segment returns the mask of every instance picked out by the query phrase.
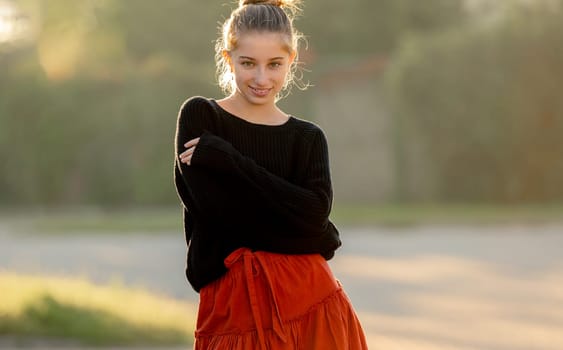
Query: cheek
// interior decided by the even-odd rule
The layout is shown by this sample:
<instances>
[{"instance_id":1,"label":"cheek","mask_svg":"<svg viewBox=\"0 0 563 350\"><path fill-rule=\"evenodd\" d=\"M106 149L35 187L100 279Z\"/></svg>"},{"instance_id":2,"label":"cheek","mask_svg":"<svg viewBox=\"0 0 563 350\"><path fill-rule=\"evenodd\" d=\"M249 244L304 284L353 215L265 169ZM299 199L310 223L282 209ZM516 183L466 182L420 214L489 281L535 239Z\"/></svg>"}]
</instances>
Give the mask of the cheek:
<instances>
[{"instance_id":1,"label":"cheek","mask_svg":"<svg viewBox=\"0 0 563 350\"><path fill-rule=\"evenodd\" d=\"M233 72L235 80L238 81L242 81L247 80L251 77L251 73L250 75L249 72L242 69L236 70L236 68Z\"/></svg>"},{"instance_id":2,"label":"cheek","mask_svg":"<svg viewBox=\"0 0 563 350\"><path fill-rule=\"evenodd\" d=\"M278 74L278 80L282 81L282 82L286 80L288 76L289 70L287 69L282 69Z\"/></svg>"},{"instance_id":3,"label":"cheek","mask_svg":"<svg viewBox=\"0 0 563 350\"><path fill-rule=\"evenodd\" d=\"M238 69L235 68L233 71L234 80L239 84L255 79L256 72L252 70ZM271 80L277 84L282 85L285 83L289 69L279 69L267 71L267 79Z\"/></svg>"}]
</instances>

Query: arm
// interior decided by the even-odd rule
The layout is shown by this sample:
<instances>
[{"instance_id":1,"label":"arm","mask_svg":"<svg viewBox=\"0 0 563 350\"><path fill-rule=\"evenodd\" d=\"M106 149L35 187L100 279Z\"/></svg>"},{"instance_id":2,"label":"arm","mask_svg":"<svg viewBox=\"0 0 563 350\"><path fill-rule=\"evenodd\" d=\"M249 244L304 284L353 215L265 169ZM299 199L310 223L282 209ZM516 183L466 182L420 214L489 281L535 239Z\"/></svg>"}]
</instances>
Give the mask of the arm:
<instances>
[{"instance_id":1,"label":"arm","mask_svg":"<svg viewBox=\"0 0 563 350\"><path fill-rule=\"evenodd\" d=\"M196 154L207 148L211 154L216 151L211 147L206 146L207 136L229 146L239 157L243 156L224 140L204 130L208 129L215 130L211 106L205 101L197 100L183 106L178 117L175 164L176 184L185 206L191 210L199 225L203 222L212 225L227 221L231 226L225 230L215 230L226 234L220 240L237 240L241 245L257 249L283 253L320 253L327 259L333 255L340 242L337 229L327 220L332 198L328 168L328 157L325 146L323 153L327 160L319 162L327 167L310 165L298 186L270 173L265 169L258 166L251 159L244 157L251 167L258 170L267 183L269 178L274 180L275 193L270 193L268 187L254 186L251 178L227 171L237 160L232 158L226 163L220 150L218 157L206 157L203 151L197 156L203 162L197 166ZM197 146L190 166L179 161L179 154L185 150L184 145L189 141L200 136L200 142ZM324 134L312 135L311 140L324 140ZM279 195L288 195L285 202L278 202ZM283 189L276 186L277 181L289 187ZM300 203L294 203L293 198L305 197ZM299 191L297 194L284 193L287 189ZM308 208L318 208L312 211L313 216L308 212ZM316 173L322 174L318 180ZM201 164L212 164L205 167Z\"/></svg>"},{"instance_id":2,"label":"arm","mask_svg":"<svg viewBox=\"0 0 563 350\"><path fill-rule=\"evenodd\" d=\"M184 149L182 140L191 139L200 135L203 131L204 124L201 116L204 112L205 104L203 99L199 97L193 97L185 102L180 109L177 118L174 146L174 181L177 194L182 203L184 228L187 242L191 239L191 235L194 225L194 212L198 211L197 204L193 197L193 188L187 180L189 168L179 162L178 156Z\"/></svg>"},{"instance_id":3,"label":"arm","mask_svg":"<svg viewBox=\"0 0 563 350\"><path fill-rule=\"evenodd\" d=\"M178 114L175 141L175 159L174 168L176 189L186 211L191 214L191 228L195 224L212 227L214 232L227 232L216 227L223 223L229 223L230 227L247 227L253 224L248 214L252 213L256 214L254 208L250 208L249 204L241 205L239 198L248 198L238 184L235 178L227 174L200 167L194 167L180 161L180 154L186 150L184 145L189 141L199 137L207 129L215 130L217 127L214 122L214 110L206 99L195 97L187 101L181 108ZM250 200L246 202L254 202Z\"/></svg>"},{"instance_id":4,"label":"arm","mask_svg":"<svg viewBox=\"0 0 563 350\"><path fill-rule=\"evenodd\" d=\"M243 155L225 140L208 132L204 132L201 136L191 161L193 167L202 167L228 174L237 178L247 187L262 197L262 202L277 212L283 214L284 218L297 227L313 234L326 231L329 224L328 218L332 202L332 190L331 186L327 142L322 132L319 128L312 137L309 149L309 160L302 184L297 185L271 173L264 168L256 164L253 159Z\"/></svg>"}]
</instances>

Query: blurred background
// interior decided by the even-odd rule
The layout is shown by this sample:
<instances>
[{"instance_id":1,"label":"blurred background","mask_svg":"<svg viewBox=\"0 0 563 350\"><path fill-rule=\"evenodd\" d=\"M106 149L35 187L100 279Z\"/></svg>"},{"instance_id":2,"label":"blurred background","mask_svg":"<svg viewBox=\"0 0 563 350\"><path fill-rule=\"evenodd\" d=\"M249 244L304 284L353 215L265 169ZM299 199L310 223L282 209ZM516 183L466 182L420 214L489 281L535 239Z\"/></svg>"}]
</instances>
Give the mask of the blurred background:
<instances>
[{"instance_id":1,"label":"blurred background","mask_svg":"<svg viewBox=\"0 0 563 350\"><path fill-rule=\"evenodd\" d=\"M294 23L308 38L300 53L304 81L311 85L306 91L295 90L279 104L285 111L321 125L329 140L334 192L333 221L340 227L345 246L332 263L359 312L371 345L388 349L561 349L563 321L563 92L563 0L364 0L342 1L304 0L304 15ZM0 347L66 347L95 345L182 346L191 342L196 295L183 280L184 246L180 206L173 184L173 140L179 106L190 96L222 97L215 80L214 45L219 25L237 4L218 1L161 0L0 0L0 293Z\"/></svg>"}]
</instances>

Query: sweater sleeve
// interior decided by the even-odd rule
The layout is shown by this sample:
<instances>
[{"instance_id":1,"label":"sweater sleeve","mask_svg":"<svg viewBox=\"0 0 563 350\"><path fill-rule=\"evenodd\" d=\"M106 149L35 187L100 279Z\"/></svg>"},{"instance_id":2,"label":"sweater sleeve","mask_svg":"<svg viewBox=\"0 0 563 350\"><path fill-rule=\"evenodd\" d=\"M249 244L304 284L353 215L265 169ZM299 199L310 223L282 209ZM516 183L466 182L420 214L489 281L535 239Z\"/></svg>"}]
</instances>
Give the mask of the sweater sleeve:
<instances>
[{"instance_id":1,"label":"sweater sleeve","mask_svg":"<svg viewBox=\"0 0 563 350\"><path fill-rule=\"evenodd\" d=\"M327 141L321 129L316 128L311 138L307 167L303 183L298 185L290 182L270 172L259 165L252 159L243 155L228 142L221 138L207 131L203 133L192 157L192 167L205 167L237 177L250 189L261 195L264 203L280 214L294 226L300 228L302 232L308 232L312 235L318 234L327 230L330 223L328 219L332 203L332 190L330 176Z\"/></svg>"},{"instance_id":2,"label":"sweater sleeve","mask_svg":"<svg viewBox=\"0 0 563 350\"><path fill-rule=\"evenodd\" d=\"M233 176L207 168L194 166L185 164L180 161L179 156L185 149L184 144L188 141L201 136L208 129L215 130L212 119L214 112L208 102L203 98L193 97L182 106L178 115L175 143L174 179L177 192L186 211L191 219L192 224L183 226L188 230L197 220L197 224L209 227L215 227L222 223L229 223L233 226L245 226L252 224L252 220L244 217L241 213L254 211L255 208L250 208L251 200L244 201L246 205L237 199L244 195ZM188 232L185 236L189 239L191 235ZM219 232L222 230L213 230Z\"/></svg>"},{"instance_id":3,"label":"sweater sleeve","mask_svg":"<svg viewBox=\"0 0 563 350\"><path fill-rule=\"evenodd\" d=\"M205 104L203 98L195 96L189 99L182 105L178 114L174 144L174 153L175 157L174 164L174 181L177 194L181 201L183 206L183 210L184 226L186 238L189 241L191 237L191 232L194 226L194 211L198 211L198 204L194 197L194 187L187 178L195 178L194 183L200 176L197 174L190 174L189 167L179 161L179 154L185 150L184 144L188 141L201 135L204 128L204 120L200 117L205 114Z\"/></svg>"}]
</instances>

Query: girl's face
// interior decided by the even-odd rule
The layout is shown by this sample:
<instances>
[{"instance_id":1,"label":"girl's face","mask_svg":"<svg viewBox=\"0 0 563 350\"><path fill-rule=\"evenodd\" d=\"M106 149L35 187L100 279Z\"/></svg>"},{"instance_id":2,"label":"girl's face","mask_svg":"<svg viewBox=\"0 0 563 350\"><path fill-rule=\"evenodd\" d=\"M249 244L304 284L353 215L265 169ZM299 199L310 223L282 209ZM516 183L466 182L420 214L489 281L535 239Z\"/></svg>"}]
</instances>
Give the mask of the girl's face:
<instances>
[{"instance_id":1,"label":"girl's face","mask_svg":"<svg viewBox=\"0 0 563 350\"><path fill-rule=\"evenodd\" d=\"M289 53L284 42L281 34L270 32L251 32L243 34L239 39L237 48L231 51L229 55L230 64L236 85L236 89L235 94L243 98L248 102L255 105L273 104L278 93L283 88L287 74L295 56Z\"/></svg>"}]
</instances>

